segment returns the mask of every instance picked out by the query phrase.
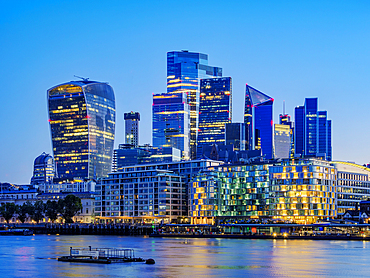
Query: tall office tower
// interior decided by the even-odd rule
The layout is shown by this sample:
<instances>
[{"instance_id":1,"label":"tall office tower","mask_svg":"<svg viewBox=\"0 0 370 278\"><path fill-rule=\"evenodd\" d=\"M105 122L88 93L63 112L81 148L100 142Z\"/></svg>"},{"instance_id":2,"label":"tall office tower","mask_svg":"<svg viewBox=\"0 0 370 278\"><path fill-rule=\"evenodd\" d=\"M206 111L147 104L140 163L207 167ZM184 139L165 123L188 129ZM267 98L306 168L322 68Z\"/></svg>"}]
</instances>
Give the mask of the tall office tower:
<instances>
[{"instance_id":1,"label":"tall office tower","mask_svg":"<svg viewBox=\"0 0 370 278\"><path fill-rule=\"evenodd\" d=\"M56 163L58 176L62 179L72 179L76 177L92 179L106 176L111 170L111 166L114 142L115 122L115 97L112 87L106 83L84 80L80 81L72 81L53 87L47 91L48 99L49 122L50 124L54 158Z\"/></svg>"},{"instance_id":2,"label":"tall office tower","mask_svg":"<svg viewBox=\"0 0 370 278\"><path fill-rule=\"evenodd\" d=\"M182 159L189 159L190 151L189 139L190 121L190 109L187 100L187 93L164 93L162 94L153 94L153 104L152 108L153 120L153 146L158 148L165 147L172 147L181 150Z\"/></svg>"},{"instance_id":3,"label":"tall office tower","mask_svg":"<svg viewBox=\"0 0 370 278\"><path fill-rule=\"evenodd\" d=\"M294 142L294 122L291 121L291 117L287 114L284 113L279 115L280 120L279 122L280 124L289 126L290 130L290 158L294 158L294 149L295 151Z\"/></svg>"},{"instance_id":4,"label":"tall office tower","mask_svg":"<svg viewBox=\"0 0 370 278\"><path fill-rule=\"evenodd\" d=\"M231 123L232 111L232 81L231 77L222 77L224 78L201 79L200 84L200 93L199 116L199 126L197 144L197 158L201 158L203 154L202 150L204 146L209 146L214 144L221 145L225 145L225 124Z\"/></svg>"},{"instance_id":5,"label":"tall office tower","mask_svg":"<svg viewBox=\"0 0 370 278\"><path fill-rule=\"evenodd\" d=\"M291 142L291 137L290 128L288 125L280 124L275 124L274 127L274 158L277 158L286 159L290 158Z\"/></svg>"},{"instance_id":6,"label":"tall office tower","mask_svg":"<svg viewBox=\"0 0 370 278\"><path fill-rule=\"evenodd\" d=\"M234 151L244 151L245 149L245 123L227 123L225 126L225 130L226 134L225 135L226 141L226 145L231 145L231 143L234 147Z\"/></svg>"},{"instance_id":7,"label":"tall office tower","mask_svg":"<svg viewBox=\"0 0 370 278\"><path fill-rule=\"evenodd\" d=\"M318 98L306 98L304 106L295 107L295 153L305 157L321 157L330 161L332 158L331 135L331 120L327 120L327 111L318 111Z\"/></svg>"},{"instance_id":8,"label":"tall office tower","mask_svg":"<svg viewBox=\"0 0 370 278\"><path fill-rule=\"evenodd\" d=\"M198 127L199 103L199 80L214 77L222 77L222 68L208 66L208 55L199 53L184 51L173 51L167 53L167 93L174 93L183 92L187 93L188 101L190 108L190 123L191 127L189 131L190 133L189 140L190 138L190 149L191 159L195 159L196 155L196 147Z\"/></svg>"},{"instance_id":9,"label":"tall office tower","mask_svg":"<svg viewBox=\"0 0 370 278\"><path fill-rule=\"evenodd\" d=\"M32 185L39 184L48 184L53 182L53 179L55 175L55 169L54 160L52 156L44 152L34 160L34 168L33 175L31 179L31 183Z\"/></svg>"},{"instance_id":10,"label":"tall office tower","mask_svg":"<svg viewBox=\"0 0 370 278\"><path fill-rule=\"evenodd\" d=\"M124 113L125 127L125 143L128 144L135 146L135 147L139 145L139 128L140 114L137 112L130 111L132 112Z\"/></svg>"},{"instance_id":11,"label":"tall office tower","mask_svg":"<svg viewBox=\"0 0 370 278\"><path fill-rule=\"evenodd\" d=\"M255 89L247 84L246 87L245 110L244 116L244 120L246 132L246 149L249 150L257 149L262 149L262 155L267 159L273 158L273 105L274 99L259 91Z\"/></svg>"}]
</instances>

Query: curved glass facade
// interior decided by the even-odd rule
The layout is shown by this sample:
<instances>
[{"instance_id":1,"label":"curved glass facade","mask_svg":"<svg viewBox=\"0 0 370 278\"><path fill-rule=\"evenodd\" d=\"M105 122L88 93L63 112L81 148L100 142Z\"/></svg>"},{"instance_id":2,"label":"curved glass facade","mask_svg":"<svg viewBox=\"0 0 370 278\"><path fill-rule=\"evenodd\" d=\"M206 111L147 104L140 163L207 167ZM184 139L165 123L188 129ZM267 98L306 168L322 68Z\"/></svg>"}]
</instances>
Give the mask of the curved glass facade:
<instances>
[{"instance_id":1,"label":"curved glass facade","mask_svg":"<svg viewBox=\"0 0 370 278\"><path fill-rule=\"evenodd\" d=\"M113 89L109 84L92 81L74 81L56 86L48 90L48 101L49 119L53 148L54 157L59 178L66 179L72 179L77 177L90 179L107 176L111 169L111 165L114 141L115 121L115 99Z\"/></svg>"}]
</instances>

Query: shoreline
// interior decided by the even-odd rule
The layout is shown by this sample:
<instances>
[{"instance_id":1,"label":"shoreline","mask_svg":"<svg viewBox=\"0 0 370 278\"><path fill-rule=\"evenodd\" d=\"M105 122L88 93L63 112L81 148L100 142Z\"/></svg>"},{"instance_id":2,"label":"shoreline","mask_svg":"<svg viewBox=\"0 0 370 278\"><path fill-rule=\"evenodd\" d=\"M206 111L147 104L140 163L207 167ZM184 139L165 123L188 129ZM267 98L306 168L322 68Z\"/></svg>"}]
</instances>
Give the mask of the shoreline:
<instances>
[{"instance_id":1,"label":"shoreline","mask_svg":"<svg viewBox=\"0 0 370 278\"><path fill-rule=\"evenodd\" d=\"M176 238L218 238L241 239L266 239L298 240L343 240L366 241L370 241L370 237L357 236L349 235L350 236L344 235L343 236L325 235L308 236L288 235L287 236L279 235L275 236L271 235L254 235L232 234L227 234L219 235L221 234L204 235L200 235L178 234L152 234L148 236L151 237Z\"/></svg>"}]
</instances>

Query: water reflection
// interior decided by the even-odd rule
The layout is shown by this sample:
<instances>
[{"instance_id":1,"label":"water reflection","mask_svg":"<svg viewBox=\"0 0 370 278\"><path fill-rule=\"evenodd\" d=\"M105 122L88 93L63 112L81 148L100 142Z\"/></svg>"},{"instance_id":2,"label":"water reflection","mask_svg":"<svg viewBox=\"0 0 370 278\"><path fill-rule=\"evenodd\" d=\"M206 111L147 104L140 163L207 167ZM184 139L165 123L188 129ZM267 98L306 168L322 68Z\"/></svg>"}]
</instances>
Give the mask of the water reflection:
<instances>
[{"instance_id":1,"label":"water reflection","mask_svg":"<svg viewBox=\"0 0 370 278\"><path fill-rule=\"evenodd\" d=\"M156 238L103 236L57 236L38 235L30 237L0 236L0 264L2 277L128 277L185 277L194 276L243 277L247 276L256 277L290 277L334 276L338 277L355 276L367 276L367 268L370 262L369 250L369 242L353 241L320 241L286 240L214 239ZM134 248L136 256L156 259L156 265L147 265L140 263L115 264L107 265L85 264L58 262L55 258L59 256L69 254L69 247L88 247L86 246L99 247Z\"/></svg>"}]
</instances>

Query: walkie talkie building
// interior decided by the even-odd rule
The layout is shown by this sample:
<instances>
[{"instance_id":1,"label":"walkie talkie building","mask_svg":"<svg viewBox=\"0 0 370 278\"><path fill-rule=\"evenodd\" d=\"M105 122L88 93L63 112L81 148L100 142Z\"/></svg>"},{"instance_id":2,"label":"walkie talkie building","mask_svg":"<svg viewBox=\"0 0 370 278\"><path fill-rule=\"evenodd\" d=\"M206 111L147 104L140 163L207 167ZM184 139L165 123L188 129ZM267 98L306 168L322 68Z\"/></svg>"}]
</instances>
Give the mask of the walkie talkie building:
<instances>
[{"instance_id":1,"label":"walkie talkie building","mask_svg":"<svg viewBox=\"0 0 370 278\"><path fill-rule=\"evenodd\" d=\"M112 87L106 83L84 80L82 81L72 81L53 87L47 91L49 118L54 157L56 165L56 170L59 178L63 179L84 178L92 179L107 176L111 169L112 158L114 143L115 121L115 97Z\"/></svg>"}]
</instances>

